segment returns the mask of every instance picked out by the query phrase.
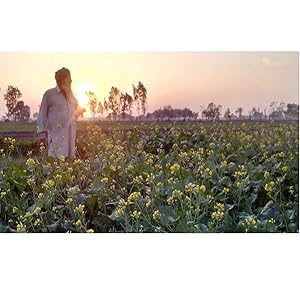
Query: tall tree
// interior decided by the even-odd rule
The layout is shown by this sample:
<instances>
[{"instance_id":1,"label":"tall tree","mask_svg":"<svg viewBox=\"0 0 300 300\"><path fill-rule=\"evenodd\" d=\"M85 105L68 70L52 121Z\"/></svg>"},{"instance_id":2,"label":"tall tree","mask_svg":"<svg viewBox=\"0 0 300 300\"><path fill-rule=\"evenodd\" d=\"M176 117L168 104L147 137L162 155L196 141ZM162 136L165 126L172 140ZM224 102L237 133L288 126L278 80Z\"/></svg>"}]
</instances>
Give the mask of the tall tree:
<instances>
[{"instance_id":1,"label":"tall tree","mask_svg":"<svg viewBox=\"0 0 300 300\"><path fill-rule=\"evenodd\" d=\"M136 104L137 102L138 116L140 113L140 108L142 111L143 116L145 116L147 100L147 90L143 84L139 81L137 86L136 88L133 84L133 93Z\"/></svg>"},{"instance_id":2,"label":"tall tree","mask_svg":"<svg viewBox=\"0 0 300 300\"><path fill-rule=\"evenodd\" d=\"M105 96L103 101L104 111L108 112L109 108L108 107L108 101L107 103Z\"/></svg>"},{"instance_id":3,"label":"tall tree","mask_svg":"<svg viewBox=\"0 0 300 300\"><path fill-rule=\"evenodd\" d=\"M292 118L299 119L299 104L292 103L288 103L287 105L287 109L286 109L285 113L288 118Z\"/></svg>"},{"instance_id":4,"label":"tall tree","mask_svg":"<svg viewBox=\"0 0 300 300\"><path fill-rule=\"evenodd\" d=\"M28 122L28 121L30 117L30 108L28 105L24 105L24 102L22 101L18 101L16 104L16 105L13 110L13 114L16 122L17 121Z\"/></svg>"},{"instance_id":5,"label":"tall tree","mask_svg":"<svg viewBox=\"0 0 300 300\"><path fill-rule=\"evenodd\" d=\"M94 121L95 119L95 115L97 111L97 98L95 94L93 92L89 91L85 93L87 94L85 95L87 95L89 100L88 103L90 110L91 114L92 113Z\"/></svg>"},{"instance_id":6,"label":"tall tree","mask_svg":"<svg viewBox=\"0 0 300 300\"><path fill-rule=\"evenodd\" d=\"M284 118L285 110L285 103L282 101L279 103L275 101L272 101L270 105L270 118L275 119L282 119Z\"/></svg>"},{"instance_id":7,"label":"tall tree","mask_svg":"<svg viewBox=\"0 0 300 300\"><path fill-rule=\"evenodd\" d=\"M102 101L98 101L97 112L102 118L104 111L104 107L102 103L100 102Z\"/></svg>"},{"instance_id":8,"label":"tall tree","mask_svg":"<svg viewBox=\"0 0 300 300\"><path fill-rule=\"evenodd\" d=\"M125 94L121 93L120 100L120 115L121 119L124 119L126 115L126 110L127 112L128 108L127 98Z\"/></svg>"},{"instance_id":9,"label":"tall tree","mask_svg":"<svg viewBox=\"0 0 300 300\"><path fill-rule=\"evenodd\" d=\"M107 108L112 111L112 115L114 120L116 120L120 107L120 98L121 94L119 89L116 87L112 87L110 91L108 99Z\"/></svg>"},{"instance_id":10,"label":"tall tree","mask_svg":"<svg viewBox=\"0 0 300 300\"><path fill-rule=\"evenodd\" d=\"M232 114L229 108L225 111L224 117L225 119L230 121L232 116Z\"/></svg>"},{"instance_id":11,"label":"tall tree","mask_svg":"<svg viewBox=\"0 0 300 300\"><path fill-rule=\"evenodd\" d=\"M14 109L18 101L18 99L22 97L22 94L20 90L16 87L9 85L5 94L4 95L4 99L6 102L6 104L8 111L6 114L6 116L9 120L10 117L13 117L16 122L16 117L14 113Z\"/></svg>"},{"instance_id":12,"label":"tall tree","mask_svg":"<svg viewBox=\"0 0 300 300\"><path fill-rule=\"evenodd\" d=\"M22 117L24 121L28 122L30 117L30 107L27 105L25 105L23 109L23 115Z\"/></svg>"},{"instance_id":13,"label":"tall tree","mask_svg":"<svg viewBox=\"0 0 300 300\"><path fill-rule=\"evenodd\" d=\"M138 117L140 114L140 98L138 97L137 88L136 89L135 85L133 85L133 95L135 104L137 108L138 113Z\"/></svg>"},{"instance_id":14,"label":"tall tree","mask_svg":"<svg viewBox=\"0 0 300 300\"><path fill-rule=\"evenodd\" d=\"M126 99L128 112L130 116L130 120L132 117L132 111L133 103L134 101L132 96L127 93L125 95Z\"/></svg>"},{"instance_id":15,"label":"tall tree","mask_svg":"<svg viewBox=\"0 0 300 300\"><path fill-rule=\"evenodd\" d=\"M241 119L243 110L244 109L240 107L238 108L237 108L236 112L238 115L239 119Z\"/></svg>"},{"instance_id":16,"label":"tall tree","mask_svg":"<svg viewBox=\"0 0 300 300\"><path fill-rule=\"evenodd\" d=\"M15 119L15 121L22 121L23 112L24 106L24 101L18 101L12 111L13 115Z\"/></svg>"},{"instance_id":17,"label":"tall tree","mask_svg":"<svg viewBox=\"0 0 300 300\"><path fill-rule=\"evenodd\" d=\"M221 113L220 111L222 106L220 105L216 105L212 102L210 102L205 110L203 110L202 115L206 117L207 120L219 120L219 117Z\"/></svg>"}]
</instances>

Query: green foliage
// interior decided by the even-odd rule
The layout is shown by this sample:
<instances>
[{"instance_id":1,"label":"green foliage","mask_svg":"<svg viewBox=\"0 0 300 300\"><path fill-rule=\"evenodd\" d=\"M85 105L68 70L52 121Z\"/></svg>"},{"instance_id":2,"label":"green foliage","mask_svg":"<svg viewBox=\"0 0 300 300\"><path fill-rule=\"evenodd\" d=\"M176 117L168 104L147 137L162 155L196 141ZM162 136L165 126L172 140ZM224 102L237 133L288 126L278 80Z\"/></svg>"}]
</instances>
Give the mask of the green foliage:
<instances>
[{"instance_id":1,"label":"green foliage","mask_svg":"<svg viewBox=\"0 0 300 300\"><path fill-rule=\"evenodd\" d=\"M77 159L72 162L66 160L49 158L35 143L25 142L20 143L11 139L2 140L0 158L1 171L0 176L0 232L192 232L211 233L216 232L299 232L299 184L298 124L254 124L213 124L209 125L193 124L187 128L169 125L164 127L151 124L147 131L136 128L126 131L105 132L93 127L85 138L79 138L77 142L78 152Z\"/></svg>"}]
</instances>

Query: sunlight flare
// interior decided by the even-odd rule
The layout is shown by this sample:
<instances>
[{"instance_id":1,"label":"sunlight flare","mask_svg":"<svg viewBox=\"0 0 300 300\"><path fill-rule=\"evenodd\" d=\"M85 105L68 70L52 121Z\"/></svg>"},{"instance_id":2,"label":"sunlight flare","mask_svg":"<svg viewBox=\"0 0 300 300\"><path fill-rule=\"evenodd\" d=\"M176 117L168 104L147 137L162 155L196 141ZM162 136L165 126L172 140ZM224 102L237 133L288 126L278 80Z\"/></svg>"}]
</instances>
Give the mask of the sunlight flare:
<instances>
[{"instance_id":1,"label":"sunlight flare","mask_svg":"<svg viewBox=\"0 0 300 300\"><path fill-rule=\"evenodd\" d=\"M95 93L96 91L96 89L87 83L81 83L83 84L79 84L75 89L75 97L76 97L78 101L80 106L83 107L87 107L88 105L89 99L86 93L90 91L91 92Z\"/></svg>"}]
</instances>

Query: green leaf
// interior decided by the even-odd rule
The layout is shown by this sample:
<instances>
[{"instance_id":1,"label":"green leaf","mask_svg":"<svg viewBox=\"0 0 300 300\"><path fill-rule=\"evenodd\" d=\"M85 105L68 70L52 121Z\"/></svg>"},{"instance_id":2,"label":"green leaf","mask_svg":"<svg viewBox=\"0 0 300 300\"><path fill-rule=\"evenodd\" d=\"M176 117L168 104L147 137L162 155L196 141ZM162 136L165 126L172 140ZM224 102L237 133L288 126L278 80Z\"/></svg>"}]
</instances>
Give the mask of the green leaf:
<instances>
[{"instance_id":1,"label":"green leaf","mask_svg":"<svg viewBox=\"0 0 300 300\"><path fill-rule=\"evenodd\" d=\"M247 197L245 202L246 204L246 211L251 214L252 214L252 208L251 210L252 205L255 201L257 198L257 194L251 193L249 197Z\"/></svg>"},{"instance_id":2,"label":"green leaf","mask_svg":"<svg viewBox=\"0 0 300 300\"><path fill-rule=\"evenodd\" d=\"M101 183L101 179L100 177L96 177L93 182L91 189L93 191L99 192L103 187L103 184Z\"/></svg>"},{"instance_id":3,"label":"green leaf","mask_svg":"<svg viewBox=\"0 0 300 300\"><path fill-rule=\"evenodd\" d=\"M61 228L61 220L60 220L56 221L56 222L52 224L47 226L48 231L51 232L59 232L59 231Z\"/></svg>"},{"instance_id":4,"label":"green leaf","mask_svg":"<svg viewBox=\"0 0 300 300\"><path fill-rule=\"evenodd\" d=\"M232 208L236 205L234 204L230 205L232 204L225 204L225 210L226 212L232 210L230 209L234 209Z\"/></svg>"},{"instance_id":5,"label":"green leaf","mask_svg":"<svg viewBox=\"0 0 300 300\"><path fill-rule=\"evenodd\" d=\"M175 231L179 233L190 232L190 229L188 225L187 224L187 219L185 218L183 219L177 224L176 229Z\"/></svg>"},{"instance_id":6,"label":"green leaf","mask_svg":"<svg viewBox=\"0 0 300 300\"><path fill-rule=\"evenodd\" d=\"M99 215L94 218L93 217L92 224L95 225L101 225L110 223L113 219L108 216L104 214L101 214Z\"/></svg>"},{"instance_id":7,"label":"green leaf","mask_svg":"<svg viewBox=\"0 0 300 300\"><path fill-rule=\"evenodd\" d=\"M288 210L286 211L285 212L285 217L290 220L294 219L295 217L295 213L297 213L293 210Z\"/></svg>"},{"instance_id":8,"label":"green leaf","mask_svg":"<svg viewBox=\"0 0 300 300\"><path fill-rule=\"evenodd\" d=\"M260 218L266 220L271 218L278 219L278 210L273 201L269 201L265 206L260 213Z\"/></svg>"},{"instance_id":9,"label":"green leaf","mask_svg":"<svg viewBox=\"0 0 300 300\"><path fill-rule=\"evenodd\" d=\"M208 233L209 231L206 225L202 223L199 224L200 232L203 233Z\"/></svg>"},{"instance_id":10,"label":"green leaf","mask_svg":"<svg viewBox=\"0 0 300 300\"><path fill-rule=\"evenodd\" d=\"M97 198L95 197L91 197L87 198L85 203L87 207L88 210L92 210L95 206L97 202Z\"/></svg>"},{"instance_id":11,"label":"green leaf","mask_svg":"<svg viewBox=\"0 0 300 300\"><path fill-rule=\"evenodd\" d=\"M168 206L161 206L160 205L159 210L161 214L161 218L165 218L170 222L176 222L178 219L179 218L175 211L170 207Z\"/></svg>"}]
</instances>

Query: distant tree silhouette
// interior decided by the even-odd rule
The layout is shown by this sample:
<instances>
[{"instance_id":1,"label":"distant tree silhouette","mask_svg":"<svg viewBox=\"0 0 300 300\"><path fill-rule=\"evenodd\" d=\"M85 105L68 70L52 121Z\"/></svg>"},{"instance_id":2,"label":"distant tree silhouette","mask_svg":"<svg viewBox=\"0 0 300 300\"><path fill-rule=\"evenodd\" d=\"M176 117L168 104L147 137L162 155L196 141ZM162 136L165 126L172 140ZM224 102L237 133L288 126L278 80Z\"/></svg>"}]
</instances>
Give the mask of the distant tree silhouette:
<instances>
[{"instance_id":1,"label":"distant tree silhouette","mask_svg":"<svg viewBox=\"0 0 300 300\"><path fill-rule=\"evenodd\" d=\"M24 101L18 101L16 104L16 105L13 110L13 114L15 119L15 121L20 121L24 122L25 120L27 123L30 117L30 108L28 105L24 105Z\"/></svg>"},{"instance_id":2,"label":"distant tree silhouette","mask_svg":"<svg viewBox=\"0 0 300 300\"><path fill-rule=\"evenodd\" d=\"M5 100L8 111L6 114L6 118L9 119L12 117L14 118L14 121L16 121L16 116L14 110L15 106L16 107L18 100L18 99L22 97L22 94L20 90L16 87L9 85L5 94L4 95L4 100Z\"/></svg>"},{"instance_id":3,"label":"distant tree silhouette","mask_svg":"<svg viewBox=\"0 0 300 300\"><path fill-rule=\"evenodd\" d=\"M270 116L269 114L270 119L277 119L279 120L284 118L285 112L285 104L282 100L279 104L277 101L272 101L270 105Z\"/></svg>"},{"instance_id":4,"label":"distant tree silhouette","mask_svg":"<svg viewBox=\"0 0 300 300\"><path fill-rule=\"evenodd\" d=\"M292 103L288 103L287 106L287 110L286 108L285 114L287 118L299 119L299 104Z\"/></svg>"},{"instance_id":5,"label":"distant tree silhouette","mask_svg":"<svg viewBox=\"0 0 300 300\"><path fill-rule=\"evenodd\" d=\"M209 103L206 109L202 111L202 114L208 121L219 120L220 114L220 110L222 106L220 105L216 105L212 102L210 103Z\"/></svg>"},{"instance_id":6,"label":"distant tree silhouette","mask_svg":"<svg viewBox=\"0 0 300 300\"><path fill-rule=\"evenodd\" d=\"M102 117L104 112L104 107L102 103L100 102L102 101L98 101L97 109L97 113Z\"/></svg>"},{"instance_id":7,"label":"distant tree silhouette","mask_svg":"<svg viewBox=\"0 0 300 300\"><path fill-rule=\"evenodd\" d=\"M125 95L127 104L127 111L129 114L129 118L132 119L132 109L134 101L133 97L130 95L126 93Z\"/></svg>"},{"instance_id":8,"label":"distant tree silhouette","mask_svg":"<svg viewBox=\"0 0 300 300\"><path fill-rule=\"evenodd\" d=\"M30 107L27 105L25 105L23 109L23 113L22 117L24 121L28 122L30 117Z\"/></svg>"},{"instance_id":9,"label":"distant tree silhouette","mask_svg":"<svg viewBox=\"0 0 300 300\"><path fill-rule=\"evenodd\" d=\"M238 109L237 107L236 113L238 114L238 118L241 119L242 117L243 108L239 107Z\"/></svg>"},{"instance_id":10,"label":"distant tree silhouette","mask_svg":"<svg viewBox=\"0 0 300 300\"><path fill-rule=\"evenodd\" d=\"M136 103L138 112L138 115L140 115L140 108L142 111L143 116L145 116L147 99L147 90L143 84L139 81L137 86L136 88L133 84L133 93L134 99Z\"/></svg>"},{"instance_id":11,"label":"distant tree silhouette","mask_svg":"<svg viewBox=\"0 0 300 300\"><path fill-rule=\"evenodd\" d=\"M97 111L97 97L93 92L89 91L85 93L87 94L85 95L87 95L89 100L88 103L89 108L91 113L92 113L94 121L95 119L95 115Z\"/></svg>"},{"instance_id":12,"label":"distant tree silhouette","mask_svg":"<svg viewBox=\"0 0 300 300\"><path fill-rule=\"evenodd\" d=\"M229 108L225 111L224 117L225 119L230 121L232 116L232 114Z\"/></svg>"},{"instance_id":13,"label":"distant tree silhouette","mask_svg":"<svg viewBox=\"0 0 300 300\"><path fill-rule=\"evenodd\" d=\"M152 113L148 113L147 115L147 119L164 120L175 120L182 119L180 120L193 119L197 119L198 115L198 113L193 112L189 109L188 108L180 109L174 109L169 105L165 105L162 110L161 108L157 110L156 110Z\"/></svg>"},{"instance_id":14,"label":"distant tree silhouette","mask_svg":"<svg viewBox=\"0 0 300 300\"><path fill-rule=\"evenodd\" d=\"M131 96L127 93L125 94L121 93L120 100L120 115L121 119L125 119L129 117L131 120L132 108L133 100L132 96ZM127 113L128 111L128 115Z\"/></svg>"},{"instance_id":15,"label":"distant tree silhouette","mask_svg":"<svg viewBox=\"0 0 300 300\"><path fill-rule=\"evenodd\" d=\"M112 87L109 94L107 105L107 110L111 110L113 112L111 113L114 120L116 120L118 113L120 109L120 100L121 94L120 90L116 87Z\"/></svg>"},{"instance_id":16,"label":"distant tree silhouette","mask_svg":"<svg viewBox=\"0 0 300 300\"><path fill-rule=\"evenodd\" d=\"M33 115L33 117L36 121L38 118L39 113L37 112L36 111Z\"/></svg>"}]
</instances>

